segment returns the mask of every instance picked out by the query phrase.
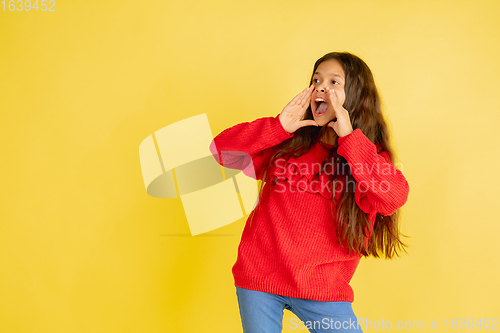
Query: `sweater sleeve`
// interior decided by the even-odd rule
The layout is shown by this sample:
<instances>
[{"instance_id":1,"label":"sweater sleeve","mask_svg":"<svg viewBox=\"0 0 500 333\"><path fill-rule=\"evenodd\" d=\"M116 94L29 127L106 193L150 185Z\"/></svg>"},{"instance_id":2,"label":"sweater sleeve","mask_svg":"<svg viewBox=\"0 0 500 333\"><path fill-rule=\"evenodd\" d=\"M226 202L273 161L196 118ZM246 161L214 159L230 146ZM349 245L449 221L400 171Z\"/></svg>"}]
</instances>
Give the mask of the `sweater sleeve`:
<instances>
[{"instance_id":1,"label":"sweater sleeve","mask_svg":"<svg viewBox=\"0 0 500 333\"><path fill-rule=\"evenodd\" d=\"M377 152L377 146L373 143L362 133L361 129L355 129L351 134L338 138L339 146L337 152L346 159L351 169L351 172L356 181L355 198L357 205L366 213L372 215L377 212L385 216L389 216L406 203L409 191L409 186L401 171L396 168L391 162L387 151Z\"/></svg>"},{"instance_id":2,"label":"sweater sleeve","mask_svg":"<svg viewBox=\"0 0 500 333\"><path fill-rule=\"evenodd\" d=\"M277 150L277 145L290 138L293 137L293 133L287 133L279 121L279 114L275 117L268 117L260 118L250 122L241 123L231 127L223 131L214 138L210 146L210 151L218 163L228 168L241 170L248 176L257 179L262 179L262 166Z\"/></svg>"}]
</instances>

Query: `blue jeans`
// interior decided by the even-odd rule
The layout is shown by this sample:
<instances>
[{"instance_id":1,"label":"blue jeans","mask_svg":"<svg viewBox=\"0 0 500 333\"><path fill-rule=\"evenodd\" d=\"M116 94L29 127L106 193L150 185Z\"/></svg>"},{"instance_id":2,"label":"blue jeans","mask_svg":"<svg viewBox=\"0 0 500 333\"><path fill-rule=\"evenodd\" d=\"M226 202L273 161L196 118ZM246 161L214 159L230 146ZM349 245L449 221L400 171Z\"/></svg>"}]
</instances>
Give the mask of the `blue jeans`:
<instances>
[{"instance_id":1,"label":"blue jeans","mask_svg":"<svg viewBox=\"0 0 500 333\"><path fill-rule=\"evenodd\" d=\"M269 293L236 287L236 291L240 312L241 319L244 333L273 333L282 332L284 308L295 314L300 320L300 321L293 317L288 324L291 329L307 328L310 332L316 333L325 332L338 332L363 333L358 325L357 318L354 313L350 302L329 302L312 300L282 296Z\"/></svg>"}]
</instances>

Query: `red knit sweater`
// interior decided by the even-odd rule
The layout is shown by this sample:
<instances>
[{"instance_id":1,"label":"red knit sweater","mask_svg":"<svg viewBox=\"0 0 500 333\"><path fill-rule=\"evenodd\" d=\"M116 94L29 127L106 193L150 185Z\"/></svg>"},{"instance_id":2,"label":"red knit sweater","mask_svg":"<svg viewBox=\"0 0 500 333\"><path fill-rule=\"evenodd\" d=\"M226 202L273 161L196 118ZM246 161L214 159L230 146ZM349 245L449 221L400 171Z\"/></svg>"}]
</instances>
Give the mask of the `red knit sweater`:
<instances>
[{"instance_id":1,"label":"red knit sweater","mask_svg":"<svg viewBox=\"0 0 500 333\"><path fill-rule=\"evenodd\" d=\"M354 295L349 283L359 263L361 256L354 253L349 254L337 241L335 226L331 213L332 194L338 201L346 183L337 184L334 190L328 176L335 168L321 172L321 166L328 154L329 147L316 142L308 152L297 158L279 159L273 163L267 175L258 209L252 211L253 218L251 227L247 219L238 249L237 260L232 269L235 283L238 287L292 297L324 301L353 301ZM386 152L377 153L378 146L371 142L359 128L350 134L339 138L337 153L345 158L356 181L355 200L359 207L370 216L373 226L377 211L383 215L391 215L407 201L409 186L401 171L395 168ZM225 130L215 137L210 148L217 161L226 167L243 170L245 174L257 179L262 179L264 167L272 154L279 149L278 145L294 136L284 130L277 115L239 124Z\"/></svg>"}]
</instances>

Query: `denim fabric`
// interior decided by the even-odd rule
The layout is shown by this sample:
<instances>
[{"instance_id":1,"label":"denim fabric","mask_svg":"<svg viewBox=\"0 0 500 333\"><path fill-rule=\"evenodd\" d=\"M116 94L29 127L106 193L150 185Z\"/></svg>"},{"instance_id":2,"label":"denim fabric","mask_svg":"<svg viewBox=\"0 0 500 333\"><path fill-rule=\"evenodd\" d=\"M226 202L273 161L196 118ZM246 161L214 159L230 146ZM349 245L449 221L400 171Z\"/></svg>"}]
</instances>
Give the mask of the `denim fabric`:
<instances>
[{"instance_id":1,"label":"denim fabric","mask_svg":"<svg viewBox=\"0 0 500 333\"><path fill-rule=\"evenodd\" d=\"M328 332L363 333L358 325L357 318L354 313L350 302L329 302L312 300L282 296L269 293L236 287L236 291L240 312L241 319L244 333L275 333L282 332L283 326L283 318L284 310L287 309L296 315L300 320L293 318L285 325L300 332L304 332L306 327L312 333Z\"/></svg>"}]
</instances>

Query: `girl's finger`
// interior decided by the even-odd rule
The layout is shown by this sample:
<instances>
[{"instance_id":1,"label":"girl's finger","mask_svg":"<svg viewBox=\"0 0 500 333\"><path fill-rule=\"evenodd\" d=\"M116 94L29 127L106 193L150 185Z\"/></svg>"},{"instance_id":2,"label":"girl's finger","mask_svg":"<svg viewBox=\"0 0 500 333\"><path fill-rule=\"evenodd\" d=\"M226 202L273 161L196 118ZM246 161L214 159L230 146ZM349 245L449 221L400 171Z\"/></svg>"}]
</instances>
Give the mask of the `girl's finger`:
<instances>
[{"instance_id":1,"label":"girl's finger","mask_svg":"<svg viewBox=\"0 0 500 333\"><path fill-rule=\"evenodd\" d=\"M310 97L311 87L308 87L298 94L290 101L288 105L291 106L299 105L299 106L303 107L304 105L304 100L308 100Z\"/></svg>"},{"instance_id":2,"label":"girl's finger","mask_svg":"<svg viewBox=\"0 0 500 333\"><path fill-rule=\"evenodd\" d=\"M299 95L299 99L297 100L297 104L302 105L304 100L306 99L309 94L310 91L309 88L307 88L303 90Z\"/></svg>"},{"instance_id":3,"label":"girl's finger","mask_svg":"<svg viewBox=\"0 0 500 333\"><path fill-rule=\"evenodd\" d=\"M301 98L304 92L302 92L298 94L292 101L295 103L297 103Z\"/></svg>"},{"instance_id":4,"label":"girl's finger","mask_svg":"<svg viewBox=\"0 0 500 333\"><path fill-rule=\"evenodd\" d=\"M299 129L300 127L309 126L320 126L313 120L301 120L303 121L299 121Z\"/></svg>"},{"instance_id":5,"label":"girl's finger","mask_svg":"<svg viewBox=\"0 0 500 333\"><path fill-rule=\"evenodd\" d=\"M327 87L329 94L330 97L331 95L334 100L335 102L337 98L336 99L336 95L334 89L329 89L331 88Z\"/></svg>"},{"instance_id":6,"label":"girl's finger","mask_svg":"<svg viewBox=\"0 0 500 333\"><path fill-rule=\"evenodd\" d=\"M294 97L290 103L294 103L296 102L302 97L306 90L304 90L298 94Z\"/></svg>"},{"instance_id":7,"label":"girl's finger","mask_svg":"<svg viewBox=\"0 0 500 333\"><path fill-rule=\"evenodd\" d=\"M302 107L309 103L310 99L313 89L312 90L313 85L309 86L311 87L306 88L306 93L303 97L300 102L300 104Z\"/></svg>"}]
</instances>

